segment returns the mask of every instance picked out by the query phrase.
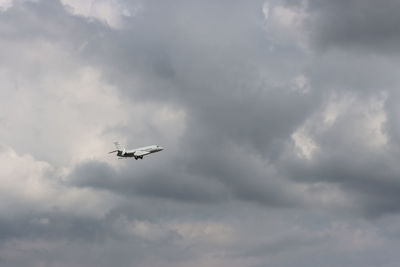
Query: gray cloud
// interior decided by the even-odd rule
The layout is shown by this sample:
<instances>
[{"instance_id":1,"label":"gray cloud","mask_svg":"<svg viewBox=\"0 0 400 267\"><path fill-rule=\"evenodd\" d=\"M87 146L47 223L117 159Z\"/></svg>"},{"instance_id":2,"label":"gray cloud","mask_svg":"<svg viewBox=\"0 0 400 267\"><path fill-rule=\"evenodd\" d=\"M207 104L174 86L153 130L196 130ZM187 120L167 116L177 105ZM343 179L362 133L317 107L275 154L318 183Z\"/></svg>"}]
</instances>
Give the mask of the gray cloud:
<instances>
[{"instance_id":1,"label":"gray cloud","mask_svg":"<svg viewBox=\"0 0 400 267\"><path fill-rule=\"evenodd\" d=\"M397 57L391 58L398 42L396 25L398 4L394 1L306 1L170 1L109 1L121 9L112 9L107 0L100 0L88 10L83 2L68 8L59 1L14 1L12 7L0 12L0 115L0 161L3 167L0 172L0 259L3 266L110 266L184 266L321 266L365 266L369 261L378 266L396 266L398 239L398 159ZM117 160L106 153L116 138L130 147L158 143L168 148L141 161Z\"/></svg>"},{"instance_id":2,"label":"gray cloud","mask_svg":"<svg viewBox=\"0 0 400 267\"><path fill-rule=\"evenodd\" d=\"M323 47L332 47L339 46L353 47L355 52L360 49L366 48L379 53L383 51L396 52L400 32L396 26L399 22L396 14L399 7L399 2L390 0L378 2L372 1L338 1L332 2L316 0L316 1L310 1L310 11L313 14L311 24L316 42Z\"/></svg>"}]
</instances>

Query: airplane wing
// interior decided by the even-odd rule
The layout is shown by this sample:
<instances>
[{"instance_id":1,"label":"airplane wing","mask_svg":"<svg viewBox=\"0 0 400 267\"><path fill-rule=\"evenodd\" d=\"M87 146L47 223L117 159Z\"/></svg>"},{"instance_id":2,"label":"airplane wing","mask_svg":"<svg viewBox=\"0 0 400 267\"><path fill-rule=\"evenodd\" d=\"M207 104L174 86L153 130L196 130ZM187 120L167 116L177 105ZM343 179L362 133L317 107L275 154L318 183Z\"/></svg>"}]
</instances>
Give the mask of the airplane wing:
<instances>
[{"instance_id":1,"label":"airplane wing","mask_svg":"<svg viewBox=\"0 0 400 267\"><path fill-rule=\"evenodd\" d=\"M145 151L138 150L134 152L134 155L139 157L142 156L149 154L151 153L147 151Z\"/></svg>"}]
</instances>

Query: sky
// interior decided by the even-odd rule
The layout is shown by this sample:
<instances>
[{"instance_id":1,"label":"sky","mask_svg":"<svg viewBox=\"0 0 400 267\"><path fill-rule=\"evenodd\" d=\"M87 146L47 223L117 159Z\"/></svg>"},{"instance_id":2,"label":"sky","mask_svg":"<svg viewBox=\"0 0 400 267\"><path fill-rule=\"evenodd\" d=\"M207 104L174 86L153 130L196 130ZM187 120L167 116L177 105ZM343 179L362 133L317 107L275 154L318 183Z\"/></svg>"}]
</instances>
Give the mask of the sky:
<instances>
[{"instance_id":1,"label":"sky","mask_svg":"<svg viewBox=\"0 0 400 267\"><path fill-rule=\"evenodd\" d=\"M399 0L347 0L202 0L0 0L0 266L65 267L151 266L284 267L398 266L400 239L400 107L400 59ZM107 151L114 150L114 140L130 148L153 144L164 146L165 150L141 160L119 160Z\"/></svg>"}]
</instances>

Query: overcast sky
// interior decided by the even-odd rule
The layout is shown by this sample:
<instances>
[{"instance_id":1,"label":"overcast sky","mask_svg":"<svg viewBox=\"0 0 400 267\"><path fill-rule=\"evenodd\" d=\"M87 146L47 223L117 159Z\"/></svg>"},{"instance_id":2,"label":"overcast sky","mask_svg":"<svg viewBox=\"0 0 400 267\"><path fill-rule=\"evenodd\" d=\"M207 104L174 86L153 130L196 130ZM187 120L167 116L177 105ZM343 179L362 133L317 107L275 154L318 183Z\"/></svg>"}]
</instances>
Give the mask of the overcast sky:
<instances>
[{"instance_id":1,"label":"overcast sky","mask_svg":"<svg viewBox=\"0 0 400 267\"><path fill-rule=\"evenodd\" d=\"M0 266L11 267L30 266L88 267L131 266L146 267L199 266L236 267L333 267L398 266L400 239L400 25L400 2L396 0L201 0L0 0ZM130 148L153 144L165 146L165 150L141 160L120 160L108 153L116 140Z\"/></svg>"}]
</instances>

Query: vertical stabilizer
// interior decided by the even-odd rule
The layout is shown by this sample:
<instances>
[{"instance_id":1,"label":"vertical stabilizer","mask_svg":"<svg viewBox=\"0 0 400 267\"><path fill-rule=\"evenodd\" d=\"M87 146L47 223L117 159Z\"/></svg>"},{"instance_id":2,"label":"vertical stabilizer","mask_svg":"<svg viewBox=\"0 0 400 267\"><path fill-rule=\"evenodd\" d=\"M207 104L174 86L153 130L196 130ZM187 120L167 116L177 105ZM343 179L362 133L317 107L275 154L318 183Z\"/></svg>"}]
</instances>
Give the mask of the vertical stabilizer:
<instances>
[{"instance_id":1,"label":"vertical stabilizer","mask_svg":"<svg viewBox=\"0 0 400 267\"><path fill-rule=\"evenodd\" d=\"M121 144L117 141L115 142L114 143L114 144L117 150L121 151L125 150L125 148L121 146Z\"/></svg>"}]
</instances>

